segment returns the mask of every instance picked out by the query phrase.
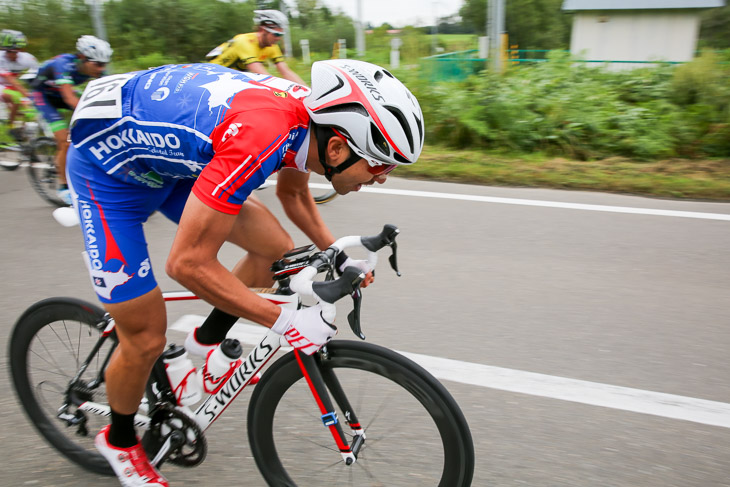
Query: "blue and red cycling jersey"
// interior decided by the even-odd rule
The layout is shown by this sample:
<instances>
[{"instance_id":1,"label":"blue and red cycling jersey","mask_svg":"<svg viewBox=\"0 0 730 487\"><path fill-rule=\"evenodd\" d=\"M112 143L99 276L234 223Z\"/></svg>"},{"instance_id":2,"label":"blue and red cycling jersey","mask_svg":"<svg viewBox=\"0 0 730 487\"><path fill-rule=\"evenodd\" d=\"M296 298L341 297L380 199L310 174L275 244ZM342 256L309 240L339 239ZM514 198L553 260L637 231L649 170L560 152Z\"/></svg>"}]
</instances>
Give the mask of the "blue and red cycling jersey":
<instances>
[{"instance_id":1,"label":"blue and red cycling jersey","mask_svg":"<svg viewBox=\"0 0 730 487\"><path fill-rule=\"evenodd\" d=\"M284 166L306 171L309 116L300 99L310 93L308 88L274 77L240 72L212 64L166 65L152 70L108 76L90 82L75 109L70 131L71 141L67 159L67 176L81 222L89 271L95 291L103 302L109 303L126 301L141 296L156 286L142 225L152 213L159 212L177 223L191 191L214 210L237 215L248 195L270 175Z\"/></svg>"},{"instance_id":2,"label":"blue and red cycling jersey","mask_svg":"<svg viewBox=\"0 0 730 487\"><path fill-rule=\"evenodd\" d=\"M295 158L307 136L309 116L300 99L310 93L305 87L274 77L240 72L211 64L167 65L151 70L106 77L91 83L84 93L72 121L71 140L78 154L118 180L155 188L182 178L197 178L192 192L215 210L236 214L248 195L271 174L284 166L296 167L303 171L306 153Z\"/></svg>"}]
</instances>

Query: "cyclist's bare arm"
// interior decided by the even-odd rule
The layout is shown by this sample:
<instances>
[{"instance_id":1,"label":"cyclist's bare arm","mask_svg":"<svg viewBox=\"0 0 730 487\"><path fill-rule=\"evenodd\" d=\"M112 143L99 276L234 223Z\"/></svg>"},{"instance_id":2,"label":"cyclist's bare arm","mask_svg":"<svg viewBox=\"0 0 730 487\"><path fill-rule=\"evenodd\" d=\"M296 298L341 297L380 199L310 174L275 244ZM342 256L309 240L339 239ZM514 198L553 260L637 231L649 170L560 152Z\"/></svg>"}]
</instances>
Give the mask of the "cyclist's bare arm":
<instances>
[{"instance_id":1,"label":"cyclist's bare arm","mask_svg":"<svg viewBox=\"0 0 730 487\"><path fill-rule=\"evenodd\" d=\"M288 217L318 248L323 250L330 246L335 239L322 219L317 206L314 201L308 188L309 173L305 173L291 168L284 168L278 172L276 192ZM374 281L374 276L372 272L368 272L365 279L361 282L361 287L366 287Z\"/></svg>"},{"instance_id":2,"label":"cyclist's bare arm","mask_svg":"<svg viewBox=\"0 0 730 487\"><path fill-rule=\"evenodd\" d=\"M246 65L246 70L252 72L266 75L270 75L265 66L262 62L253 62Z\"/></svg>"},{"instance_id":3,"label":"cyclist's bare arm","mask_svg":"<svg viewBox=\"0 0 730 487\"><path fill-rule=\"evenodd\" d=\"M306 86L305 82L290 68L286 62L283 61L276 64L276 66L281 76L282 77L289 80L302 85Z\"/></svg>"},{"instance_id":4,"label":"cyclist's bare arm","mask_svg":"<svg viewBox=\"0 0 730 487\"><path fill-rule=\"evenodd\" d=\"M276 193L287 216L319 249L323 250L330 246L335 239L323 220L308 188L309 174L290 168L284 168L278 172L277 179Z\"/></svg>"},{"instance_id":5,"label":"cyclist's bare arm","mask_svg":"<svg viewBox=\"0 0 730 487\"><path fill-rule=\"evenodd\" d=\"M21 93L23 96L28 97L29 93L23 84L13 76L0 76L0 80L11 86L15 90Z\"/></svg>"},{"instance_id":6,"label":"cyclist's bare arm","mask_svg":"<svg viewBox=\"0 0 730 487\"><path fill-rule=\"evenodd\" d=\"M72 109L76 109L75 108L80 100L71 84L62 84L59 88L63 101Z\"/></svg>"},{"instance_id":7,"label":"cyclist's bare arm","mask_svg":"<svg viewBox=\"0 0 730 487\"><path fill-rule=\"evenodd\" d=\"M211 208L198 199L195 194L191 193L184 209L166 266L167 274L202 299L222 310L233 315L242 317L268 327L274 326L281 309L272 303L261 298L251 291L235 276L218 261L218 253L224 242L232 239L239 215L224 213Z\"/></svg>"}]
</instances>

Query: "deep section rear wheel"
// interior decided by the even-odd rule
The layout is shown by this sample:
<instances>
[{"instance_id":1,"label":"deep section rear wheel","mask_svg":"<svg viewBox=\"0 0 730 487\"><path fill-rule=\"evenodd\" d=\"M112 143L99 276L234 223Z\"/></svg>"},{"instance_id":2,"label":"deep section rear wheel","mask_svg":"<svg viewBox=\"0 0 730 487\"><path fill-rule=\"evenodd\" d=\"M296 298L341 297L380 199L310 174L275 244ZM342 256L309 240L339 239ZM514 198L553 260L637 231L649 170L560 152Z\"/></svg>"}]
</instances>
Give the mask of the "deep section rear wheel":
<instances>
[{"instance_id":1,"label":"deep section rear wheel","mask_svg":"<svg viewBox=\"0 0 730 487\"><path fill-rule=\"evenodd\" d=\"M318 359L323 375L334 373L365 430L366 438L356 463L347 467L341 456L328 429L324 426L317 405L292 353L273 363L254 390L248 412L249 439L253 455L264 478L272 486L318 485L323 486L430 486L459 487L471 485L474 465L473 443L467 423L460 409L448 391L430 374L412 361L392 351L372 344L348 341L333 341ZM347 434L350 430L344 413L338 408L337 414Z\"/></svg>"},{"instance_id":2,"label":"deep section rear wheel","mask_svg":"<svg viewBox=\"0 0 730 487\"><path fill-rule=\"evenodd\" d=\"M55 140L48 137L39 137L33 141L31 147L30 160L28 166L28 175L31 185L38 194L46 201L53 205L58 207L67 206L57 195L58 185L57 173L55 163L57 148Z\"/></svg>"},{"instance_id":3,"label":"deep section rear wheel","mask_svg":"<svg viewBox=\"0 0 730 487\"><path fill-rule=\"evenodd\" d=\"M18 398L30 420L44 438L64 456L86 469L100 474L113 475L111 467L94 447L94 436L108 421L107 417L86 413L76 407L85 401L107 404L103 373L109 357L117 343L114 335L103 341L101 348L94 352L104 328L104 312L98 307L80 300L69 298L51 298L35 304L22 315L14 327L9 343L9 363L13 382ZM80 369L82 362L91 356L88 368L72 383Z\"/></svg>"}]
</instances>

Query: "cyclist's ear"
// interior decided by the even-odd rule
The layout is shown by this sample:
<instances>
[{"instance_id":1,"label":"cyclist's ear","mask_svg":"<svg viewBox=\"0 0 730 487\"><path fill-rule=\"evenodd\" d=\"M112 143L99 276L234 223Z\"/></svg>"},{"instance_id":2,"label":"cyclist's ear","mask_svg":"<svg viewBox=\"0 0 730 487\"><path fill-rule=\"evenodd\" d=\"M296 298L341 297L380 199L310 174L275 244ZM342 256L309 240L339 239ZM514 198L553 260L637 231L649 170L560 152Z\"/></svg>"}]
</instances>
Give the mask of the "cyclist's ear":
<instances>
[{"instance_id":1,"label":"cyclist's ear","mask_svg":"<svg viewBox=\"0 0 730 487\"><path fill-rule=\"evenodd\" d=\"M327 154L330 163L336 165L348 159L350 154L350 149L345 139L336 135L332 135L328 141L326 146Z\"/></svg>"}]
</instances>

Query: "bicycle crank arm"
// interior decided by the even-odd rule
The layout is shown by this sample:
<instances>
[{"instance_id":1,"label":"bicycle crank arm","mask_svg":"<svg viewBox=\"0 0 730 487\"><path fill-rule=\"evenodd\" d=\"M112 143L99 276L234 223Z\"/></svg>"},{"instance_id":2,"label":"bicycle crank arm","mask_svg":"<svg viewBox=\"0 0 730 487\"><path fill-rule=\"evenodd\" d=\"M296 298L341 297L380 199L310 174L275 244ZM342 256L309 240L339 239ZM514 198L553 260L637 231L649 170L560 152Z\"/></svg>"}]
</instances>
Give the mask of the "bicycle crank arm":
<instances>
[{"instance_id":1,"label":"bicycle crank arm","mask_svg":"<svg viewBox=\"0 0 730 487\"><path fill-rule=\"evenodd\" d=\"M87 401L78 406L78 410L79 410L97 415L107 417L111 417L111 410L110 406L89 401ZM145 430L149 428L150 422L150 418L141 414L136 414L134 420L135 427L137 427Z\"/></svg>"},{"instance_id":2,"label":"bicycle crank arm","mask_svg":"<svg viewBox=\"0 0 730 487\"><path fill-rule=\"evenodd\" d=\"M185 436L179 431L172 431L155 456L151 463L157 468L160 468L163 462L177 449L185 443Z\"/></svg>"}]
</instances>

